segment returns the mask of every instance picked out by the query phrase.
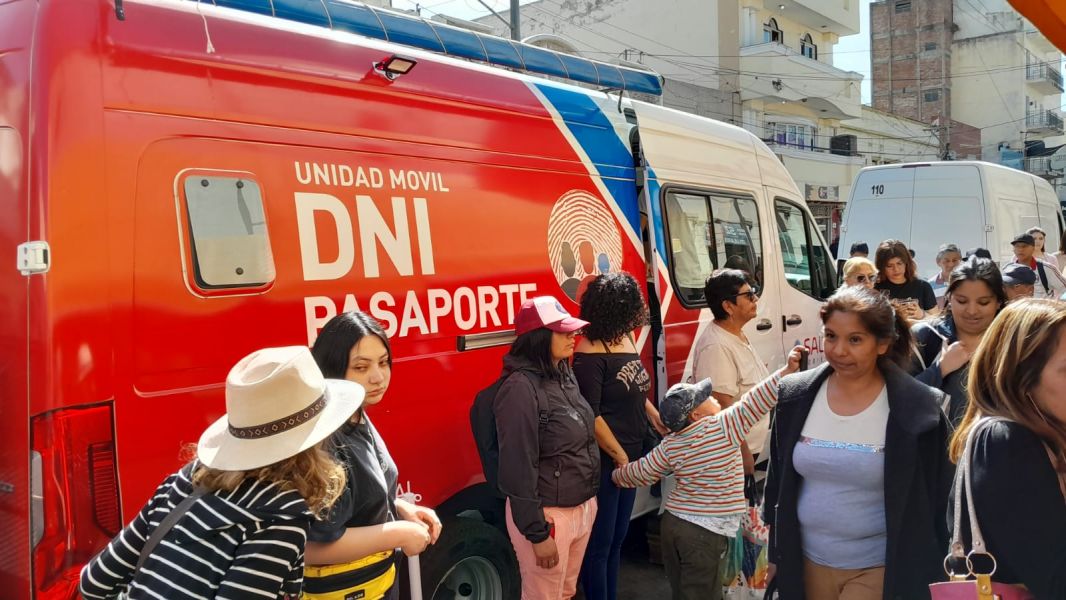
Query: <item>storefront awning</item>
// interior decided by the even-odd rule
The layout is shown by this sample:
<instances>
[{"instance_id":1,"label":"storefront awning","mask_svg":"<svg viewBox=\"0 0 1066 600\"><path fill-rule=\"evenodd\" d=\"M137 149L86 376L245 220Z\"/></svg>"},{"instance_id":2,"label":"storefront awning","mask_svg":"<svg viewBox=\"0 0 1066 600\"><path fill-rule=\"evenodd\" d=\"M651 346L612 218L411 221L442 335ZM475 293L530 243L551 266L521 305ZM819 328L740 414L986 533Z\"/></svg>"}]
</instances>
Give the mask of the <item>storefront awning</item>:
<instances>
[{"instance_id":1,"label":"storefront awning","mask_svg":"<svg viewBox=\"0 0 1066 600\"><path fill-rule=\"evenodd\" d=\"M1011 5L1039 29L1049 41L1061 50L1066 51L1066 3L1062 0L1010 0Z\"/></svg>"}]
</instances>

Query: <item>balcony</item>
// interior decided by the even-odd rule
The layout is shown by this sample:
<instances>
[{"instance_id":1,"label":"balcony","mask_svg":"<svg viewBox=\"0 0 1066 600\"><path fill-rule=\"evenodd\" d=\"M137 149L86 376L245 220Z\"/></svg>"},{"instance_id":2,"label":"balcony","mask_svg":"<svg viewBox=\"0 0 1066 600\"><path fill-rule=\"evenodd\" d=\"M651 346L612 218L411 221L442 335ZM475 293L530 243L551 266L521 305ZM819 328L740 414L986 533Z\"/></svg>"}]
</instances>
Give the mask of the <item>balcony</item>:
<instances>
[{"instance_id":1,"label":"balcony","mask_svg":"<svg viewBox=\"0 0 1066 600\"><path fill-rule=\"evenodd\" d=\"M808 109L814 118L847 120L862 117L860 87L862 78L861 74L836 68L830 64L809 58L792 49L777 43L762 43L741 48L739 62L741 94L741 101L760 100L771 103L785 102Z\"/></svg>"},{"instance_id":2,"label":"balcony","mask_svg":"<svg viewBox=\"0 0 1066 600\"><path fill-rule=\"evenodd\" d=\"M1064 91L1063 82L1063 77L1056 66L1053 66L1046 62L1032 62L1027 65L1026 72L1026 81L1037 91L1043 95L1049 95L1060 94Z\"/></svg>"},{"instance_id":3,"label":"balcony","mask_svg":"<svg viewBox=\"0 0 1066 600\"><path fill-rule=\"evenodd\" d=\"M1029 173L1039 176L1047 176L1053 172L1050 166L1050 157L1046 156L1041 157L1029 157L1024 159L1024 170Z\"/></svg>"},{"instance_id":4,"label":"balcony","mask_svg":"<svg viewBox=\"0 0 1066 600\"><path fill-rule=\"evenodd\" d=\"M1036 132L1043 133L1052 132L1063 133L1063 118L1048 109L1041 111L1033 111L1026 114L1026 127L1029 132Z\"/></svg>"}]
</instances>

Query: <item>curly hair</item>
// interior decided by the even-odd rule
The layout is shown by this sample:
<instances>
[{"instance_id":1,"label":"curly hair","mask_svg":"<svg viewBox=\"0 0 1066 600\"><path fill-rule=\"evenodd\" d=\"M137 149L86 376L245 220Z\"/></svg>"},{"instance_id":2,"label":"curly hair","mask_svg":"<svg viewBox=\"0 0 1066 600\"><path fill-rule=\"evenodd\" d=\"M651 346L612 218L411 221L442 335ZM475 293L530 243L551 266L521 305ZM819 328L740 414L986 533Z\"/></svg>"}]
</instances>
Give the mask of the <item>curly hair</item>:
<instances>
[{"instance_id":1,"label":"curly hair","mask_svg":"<svg viewBox=\"0 0 1066 600\"><path fill-rule=\"evenodd\" d=\"M649 313L637 281L627 273L611 273L598 276L589 283L580 301L580 318L590 323L584 330L584 335L588 340L604 342L609 345L618 343L632 331L649 323Z\"/></svg>"}]
</instances>

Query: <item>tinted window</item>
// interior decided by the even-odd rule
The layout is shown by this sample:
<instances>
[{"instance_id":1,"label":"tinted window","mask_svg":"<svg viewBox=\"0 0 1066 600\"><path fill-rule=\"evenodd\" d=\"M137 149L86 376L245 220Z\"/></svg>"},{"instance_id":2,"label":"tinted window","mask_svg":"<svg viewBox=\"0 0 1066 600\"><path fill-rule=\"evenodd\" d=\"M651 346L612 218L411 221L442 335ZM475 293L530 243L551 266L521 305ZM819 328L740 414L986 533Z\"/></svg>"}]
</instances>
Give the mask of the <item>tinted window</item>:
<instances>
[{"instance_id":1,"label":"tinted window","mask_svg":"<svg viewBox=\"0 0 1066 600\"><path fill-rule=\"evenodd\" d=\"M753 286L762 287L762 253L760 223L757 207L753 199L699 192L667 190L664 201L669 239L670 263L676 293L683 305L689 307L700 306L705 303L703 287L708 276L717 268L736 268L746 272Z\"/></svg>"},{"instance_id":2,"label":"tinted window","mask_svg":"<svg viewBox=\"0 0 1066 600\"><path fill-rule=\"evenodd\" d=\"M798 205L778 199L775 203L775 213L779 234L780 247L786 279L790 286L808 295L821 300L829 297L835 289L835 272L829 252L818 235L816 226L809 217Z\"/></svg>"}]
</instances>

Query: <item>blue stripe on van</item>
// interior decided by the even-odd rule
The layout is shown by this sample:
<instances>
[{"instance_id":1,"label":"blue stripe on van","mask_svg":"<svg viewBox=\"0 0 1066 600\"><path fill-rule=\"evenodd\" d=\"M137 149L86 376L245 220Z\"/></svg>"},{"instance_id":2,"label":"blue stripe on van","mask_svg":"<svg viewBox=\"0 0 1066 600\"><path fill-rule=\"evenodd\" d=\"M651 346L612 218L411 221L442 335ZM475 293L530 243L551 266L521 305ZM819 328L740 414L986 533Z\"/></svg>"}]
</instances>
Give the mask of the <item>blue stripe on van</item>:
<instances>
[{"instance_id":1,"label":"blue stripe on van","mask_svg":"<svg viewBox=\"0 0 1066 600\"><path fill-rule=\"evenodd\" d=\"M611 122L597 103L585 93L544 84L535 84L538 90L561 116L567 127L591 161L598 175L625 217L629 227L640 237L640 213L636 195L635 172L631 149L617 134Z\"/></svg>"}]
</instances>

